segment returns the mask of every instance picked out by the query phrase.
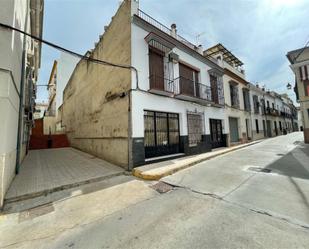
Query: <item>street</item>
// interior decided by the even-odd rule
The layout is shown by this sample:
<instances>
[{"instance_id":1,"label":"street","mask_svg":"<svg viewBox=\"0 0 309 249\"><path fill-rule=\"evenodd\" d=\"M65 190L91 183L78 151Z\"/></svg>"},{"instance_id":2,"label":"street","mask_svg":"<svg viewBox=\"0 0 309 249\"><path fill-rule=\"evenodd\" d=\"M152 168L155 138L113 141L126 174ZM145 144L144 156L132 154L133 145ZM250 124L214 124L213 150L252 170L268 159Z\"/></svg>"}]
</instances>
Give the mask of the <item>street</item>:
<instances>
[{"instance_id":1,"label":"street","mask_svg":"<svg viewBox=\"0 0 309 249\"><path fill-rule=\"evenodd\" d=\"M162 179L162 183L142 181L130 176L117 176L102 183L90 184L68 194L61 200L27 211L3 214L0 218L0 248L153 248L309 248L309 146L304 144L300 131L289 134L265 140L259 143L206 161ZM160 194L155 190L155 186L164 187L169 191Z\"/></svg>"}]
</instances>

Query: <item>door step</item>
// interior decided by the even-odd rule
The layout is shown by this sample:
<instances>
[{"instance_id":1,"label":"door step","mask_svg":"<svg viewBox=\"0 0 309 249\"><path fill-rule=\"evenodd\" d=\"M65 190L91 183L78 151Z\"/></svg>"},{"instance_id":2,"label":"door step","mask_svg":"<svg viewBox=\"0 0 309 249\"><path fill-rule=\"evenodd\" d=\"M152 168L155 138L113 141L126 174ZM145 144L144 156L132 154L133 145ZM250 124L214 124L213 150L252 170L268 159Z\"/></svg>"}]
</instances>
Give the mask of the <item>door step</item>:
<instances>
[{"instance_id":1,"label":"door step","mask_svg":"<svg viewBox=\"0 0 309 249\"><path fill-rule=\"evenodd\" d=\"M166 160L169 160L185 156L185 154L183 153L176 153L178 154L173 154L157 157L156 157L145 159L145 162L146 164L158 162Z\"/></svg>"}]
</instances>

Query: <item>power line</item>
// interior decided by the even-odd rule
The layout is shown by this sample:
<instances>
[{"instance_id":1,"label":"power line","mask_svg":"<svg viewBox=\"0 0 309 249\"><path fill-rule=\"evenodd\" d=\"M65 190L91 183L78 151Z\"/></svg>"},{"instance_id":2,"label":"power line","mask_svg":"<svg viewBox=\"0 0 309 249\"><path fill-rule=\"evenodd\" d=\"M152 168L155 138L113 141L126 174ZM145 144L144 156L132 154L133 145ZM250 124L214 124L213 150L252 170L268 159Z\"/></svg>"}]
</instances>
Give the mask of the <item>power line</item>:
<instances>
[{"instance_id":1,"label":"power line","mask_svg":"<svg viewBox=\"0 0 309 249\"><path fill-rule=\"evenodd\" d=\"M136 88L139 89L138 82L138 73L137 69L133 66L129 65L114 63L97 59L84 55L78 53L55 44L38 37L28 33L9 25L0 22L0 26L4 28L16 31L32 38L33 39L38 41L56 49L72 55L79 58L83 60L87 60L91 62L108 66L116 67L125 69L129 69L134 71L136 75Z\"/></svg>"}]
</instances>

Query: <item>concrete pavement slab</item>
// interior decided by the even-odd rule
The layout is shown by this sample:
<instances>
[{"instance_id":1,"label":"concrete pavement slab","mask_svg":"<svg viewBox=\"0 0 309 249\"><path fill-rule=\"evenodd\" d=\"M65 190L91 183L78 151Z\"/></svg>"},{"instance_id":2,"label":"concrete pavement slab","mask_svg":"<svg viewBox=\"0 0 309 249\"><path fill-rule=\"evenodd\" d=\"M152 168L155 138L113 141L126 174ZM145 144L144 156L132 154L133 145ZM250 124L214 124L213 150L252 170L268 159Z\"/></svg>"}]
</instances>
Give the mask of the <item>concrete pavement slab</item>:
<instances>
[{"instance_id":1,"label":"concrete pavement slab","mask_svg":"<svg viewBox=\"0 0 309 249\"><path fill-rule=\"evenodd\" d=\"M13 201L24 199L36 196L44 195L51 192L88 183L92 181L105 179L112 176L123 174L124 169L88 154L72 148L61 148L59 149L31 150L24 160L21 167L20 172L14 179L5 197L6 203Z\"/></svg>"},{"instance_id":2,"label":"concrete pavement slab","mask_svg":"<svg viewBox=\"0 0 309 249\"><path fill-rule=\"evenodd\" d=\"M159 194L145 183L130 176L120 176L110 179L110 185L101 190L93 191L90 190L82 195L75 196L74 198L63 199L55 202L18 213L13 213L0 216L0 248L51 248L51 243L42 243L46 239L52 239L61 235L64 231L73 229L79 226L83 227L87 224L95 223L109 216L114 213L131 205L135 205L140 202L153 198ZM107 230L101 232L107 233ZM71 194L74 195L73 191Z\"/></svg>"},{"instance_id":3,"label":"concrete pavement slab","mask_svg":"<svg viewBox=\"0 0 309 249\"><path fill-rule=\"evenodd\" d=\"M185 248L254 248L306 248L309 243L309 231L305 229L275 218L253 212L247 209L236 206L217 199L193 193L187 190L179 189L132 206L113 214L105 219L94 223L64 231L59 237L50 242L49 248L66 248L70 246L75 249L120 248L145 248L149 249L160 248L180 249Z\"/></svg>"}]
</instances>

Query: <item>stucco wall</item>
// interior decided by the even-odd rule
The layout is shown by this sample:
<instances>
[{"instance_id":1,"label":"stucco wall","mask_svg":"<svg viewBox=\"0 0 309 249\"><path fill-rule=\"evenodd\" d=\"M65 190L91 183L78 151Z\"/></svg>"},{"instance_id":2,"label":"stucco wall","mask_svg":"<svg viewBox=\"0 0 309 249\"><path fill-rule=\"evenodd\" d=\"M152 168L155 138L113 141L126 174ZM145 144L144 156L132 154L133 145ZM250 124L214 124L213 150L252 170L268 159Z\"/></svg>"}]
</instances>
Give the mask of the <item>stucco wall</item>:
<instances>
[{"instance_id":1,"label":"stucco wall","mask_svg":"<svg viewBox=\"0 0 309 249\"><path fill-rule=\"evenodd\" d=\"M0 111L1 115L0 130L0 208L2 205L5 194L15 174L17 137L19 105L19 99L22 62L23 37L20 33L11 31L6 29L0 28L0 35L1 39L0 46L0 51L1 55L0 60ZM1 0L0 17L0 22L10 25L23 30L25 29L25 18L27 11L27 1L17 0ZM26 149L22 144L20 156L23 159ZM28 24L25 31L29 32L30 28L30 19L28 15ZM27 39L27 44L29 44L29 39Z\"/></svg>"},{"instance_id":2,"label":"stucco wall","mask_svg":"<svg viewBox=\"0 0 309 249\"><path fill-rule=\"evenodd\" d=\"M177 113L179 114L180 131L180 135L188 135L187 118L187 112L195 112L204 113L205 123L205 134L210 134L209 121L210 118L224 120L224 112L223 108L219 108L204 106L170 97L159 96L143 92L132 92L132 136L135 138L140 137L144 137L144 110L149 110L166 112ZM149 50L148 45L144 38L150 33L135 24L132 24L132 65L136 67L139 73L139 87L143 90L147 91L150 89L149 78ZM210 67L201 61L177 48L172 49L178 55L180 60L200 70L199 79L201 83L210 86L210 81L208 71ZM176 79L179 75L179 71L178 64L173 64L173 71L174 75L170 75L171 79ZM226 126L224 121L223 124L223 132L226 133ZM132 75L132 80L134 83L135 75Z\"/></svg>"},{"instance_id":3,"label":"stucco wall","mask_svg":"<svg viewBox=\"0 0 309 249\"><path fill-rule=\"evenodd\" d=\"M78 63L64 91L64 100L62 108L63 114L63 118L62 122L65 127L68 137L72 146L95 155L118 165L125 167L128 165L128 114L129 100L128 95L120 96L123 92L127 93L130 88L131 82L131 70L95 64L84 60ZM130 55L131 51L130 1L124 1L113 18L109 26L95 48L92 54L93 58L129 65L131 61Z\"/></svg>"}]
</instances>

